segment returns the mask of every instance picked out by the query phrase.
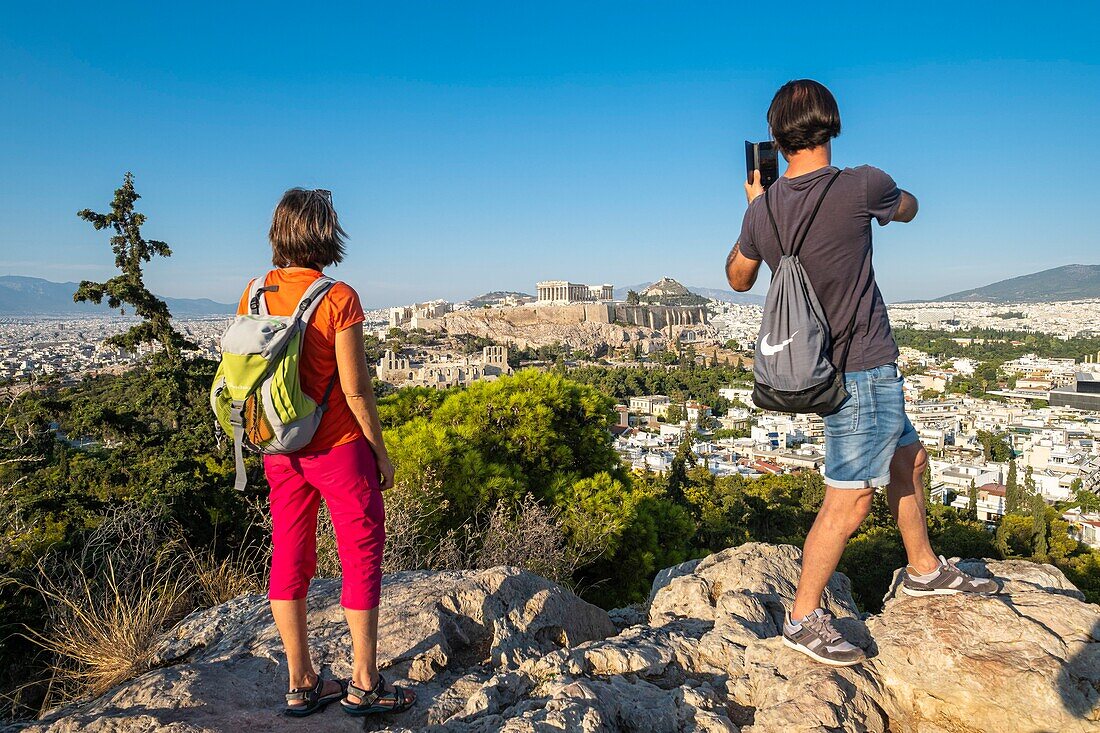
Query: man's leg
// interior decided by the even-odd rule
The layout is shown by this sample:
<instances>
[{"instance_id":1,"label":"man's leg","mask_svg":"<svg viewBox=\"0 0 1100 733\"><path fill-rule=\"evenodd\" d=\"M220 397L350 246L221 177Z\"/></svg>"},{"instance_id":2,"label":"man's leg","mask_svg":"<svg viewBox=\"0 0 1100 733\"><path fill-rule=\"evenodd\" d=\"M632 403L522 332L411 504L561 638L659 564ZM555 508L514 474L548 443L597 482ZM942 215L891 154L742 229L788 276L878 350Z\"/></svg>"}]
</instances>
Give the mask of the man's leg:
<instances>
[{"instance_id":1,"label":"man's leg","mask_svg":"<svg viewBox=\"0 0 1100 733\"><path fill-rule=\"evenodd\" d=\"M927 531L925 499L923 484L923 475L928 461L927 452L918 441L896 449L890 465L890 481L887 491L889 506L899 528L906 551L910 570L917 576L933 572L941 565L939 559L931 547Z\"/></svg>"},{"instance_id":2,"label":"man's leg","mask_svg":"<svg viewBox=\"0 0 1100 733\"><path fill-rule=\"evenodd\" d=\"M796 621L807 616L820 607L822 594L838 563L849 539L870 511L874 489L842 489L826 486L824 502L804 543L801 575L790 617Z\"/></svg>"}]
</instances>

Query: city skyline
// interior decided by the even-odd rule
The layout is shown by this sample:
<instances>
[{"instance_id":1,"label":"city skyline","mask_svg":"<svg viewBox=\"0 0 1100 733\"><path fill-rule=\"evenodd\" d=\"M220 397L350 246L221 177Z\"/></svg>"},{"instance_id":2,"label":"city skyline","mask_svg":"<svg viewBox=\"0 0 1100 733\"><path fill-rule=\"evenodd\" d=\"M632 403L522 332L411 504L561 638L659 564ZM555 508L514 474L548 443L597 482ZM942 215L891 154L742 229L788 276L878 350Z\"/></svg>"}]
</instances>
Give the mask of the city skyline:
<instances>
[{"instance_id":1,"label":"city skyline","mask_svg":"<svg viewBox=\"0 0 1100 733\"><path fill-rule=\"evenodd\" d=\"M809 5L819 37L785 40L780 27L713 4L671 14L657 5L537 8L429 5L427 14L370 4L289 19L290 6L272 7L261 16L226 8L187 18L163 9L93 9L74 4L52 11L48 22L32 7L12 8L0 42L0 99L9 112L0 124L0 160L14 184L0 194L0 214L9 223L0 239L0 271L57 281L101 279L113 271L107 237L76 218L78 208L103 209L127 170L134 171L148 237L168 241L175 255L147 267L150 288L167 296L235 301L246 279L268 266L265 227L282 190L293 185L330 187L350 238L348 260L332 274L357 286L368 308L501 290L530 291L538 277L560 277L580 282L640 283L669 275L686 284L724 289L722 264L744 214L742 139L765 137L764 113L773 90L790 77L813 76L831 87L839 99L845 129L834 146L838 165L878 164L921 199L922 213L911 227L875 227L877 276L888 302L932 297L1070 263L1095 264L1095 237L1083 217L1095 187L1088 172L1100 161L1100 144L1087 137L1100 100L1082 92L1100 83L1100 58L1087 37L1096 10L1036 16L955 8L952 20L905 17L906 32L876 10L881 32L868 30L864 10L844 5L825 18ZM97 35L86 30L108 19L122 32Z\"/></svg>"}]
</instances>

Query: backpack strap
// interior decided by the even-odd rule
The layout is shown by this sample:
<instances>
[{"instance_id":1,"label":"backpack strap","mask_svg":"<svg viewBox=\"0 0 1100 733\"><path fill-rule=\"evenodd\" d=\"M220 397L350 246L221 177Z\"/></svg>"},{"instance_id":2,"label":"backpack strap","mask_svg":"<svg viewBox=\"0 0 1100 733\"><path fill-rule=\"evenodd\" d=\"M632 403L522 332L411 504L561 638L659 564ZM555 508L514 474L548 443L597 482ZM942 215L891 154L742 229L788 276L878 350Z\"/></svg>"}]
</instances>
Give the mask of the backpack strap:
<instances>
[{"instance_id":1,"label":"backpack strap","mask_svg":"<svg viewBox=\"0 0 1100 733\"><path fill-rule=\"evenodd\" d=\"M294 312L295 320L300 322L303 326L308 324L324 296L332 286L336 284L335 280L326 276L321 276L308 286L304 292Z\"/></svg>"},{"instance_id":2,"label":"backpack strap","mask_svg":"<svg viewBox=\"0 0 1100 733\"><path fill-rule=\"evenodd\" d=\"M790 256L798 256L806 237L829 190L842 171L838 169L829 180L817 202L800 236L790 252ZM769 194L771 189L767 189L764 194L767 213L778 243L781 254L784 254L782 240L771 208Z\"/></svg>"},{"instance_id":3,"label":"backpack strap","mask_svg":"<svg viewBox=\"0 0 1100 733\"><path fill-rule=\"evenodd\" d=\"M296 321L301 323L303 327L309 323L316 309L327 292L336 284L335 280L326 276L322 276L314 281L305 291L295 311ZM338 373L334 371L321 401L318 406L322 411L327 409L329 399L337 381Z\"/></svg>"},{"instance_id":4,"label":"backpack strap","mask_svg":"<svg viewBox=\"0 0 1100 733\"><path fill-rule=\"evenodd\" d=\"M240 400L233 400L230 406L229 421L232 427L232 435L235 466L235 481L234 488L238 491L244 491L247 485L247 473L243 455L243 445L244 427L243 423L244 401Z\"/></svg>"},{"instance_id":5,"label":"backpack strap","mask_svg":"<svg viewBox=\"0 0 1100 733\"><path fill-rule=\"evenodd\" d=\"M269 291L274 292L278 292L279 285L265 286L267 274L265 274L253 279L250 283L249 288L249 312L253 315L261 315L266 316L270 315L268 310L264 293Z\"/></svg>"}]
</instances>

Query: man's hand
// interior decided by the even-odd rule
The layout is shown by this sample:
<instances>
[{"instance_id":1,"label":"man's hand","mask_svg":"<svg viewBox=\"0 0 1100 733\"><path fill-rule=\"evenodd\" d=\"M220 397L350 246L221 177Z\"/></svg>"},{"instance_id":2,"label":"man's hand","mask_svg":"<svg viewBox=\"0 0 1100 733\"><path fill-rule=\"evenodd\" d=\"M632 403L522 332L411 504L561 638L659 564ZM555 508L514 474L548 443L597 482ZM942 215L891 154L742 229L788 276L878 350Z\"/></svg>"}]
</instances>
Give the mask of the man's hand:
<instances>
[{"instance_id":1,"label":"man's hand","mask_svg":"<svg viewBox=\"0 0 1100 733\"><path fill-rule=\"evenodd\" d=\"M761 182L760 170L754 170L752 181L744 183L748 203L752 203L753 200L764 193L764 188Z\"/></svg>"},{"instance_id":2,"label":"man's hand","mask_svg":"<svg viewBox=\"0 0 1100 733\"><path fill-rule=\"evenodd\" d=\"M376 460L378 470L380 478L380 490L385 491L393 487L394 483L394 467L388 456L382 456Z\"/></svg>"}]
</instances>

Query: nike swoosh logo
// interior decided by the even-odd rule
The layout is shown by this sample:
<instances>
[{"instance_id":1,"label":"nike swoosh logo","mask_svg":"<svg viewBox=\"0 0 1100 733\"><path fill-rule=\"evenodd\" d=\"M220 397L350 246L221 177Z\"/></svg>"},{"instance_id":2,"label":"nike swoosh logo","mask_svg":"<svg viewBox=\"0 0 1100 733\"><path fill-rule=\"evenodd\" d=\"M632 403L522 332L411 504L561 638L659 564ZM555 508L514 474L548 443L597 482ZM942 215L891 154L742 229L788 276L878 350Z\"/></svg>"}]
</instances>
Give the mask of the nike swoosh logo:
<instances>
[{"instance_id":1,"label":"nike swoosh logo","mask_svg":"<svg viewBox=\"0 0 1100 733\"><path fill-rule=\"evenodd\" d=\"M771 335L770 332L764 336L759 346L759 350L763 356L771 356L780 352L793 341L794 336L799 332L795 331L789 338L777 344L773 345L768 343L768 337Z\"/></svg>"}]
</instances>

